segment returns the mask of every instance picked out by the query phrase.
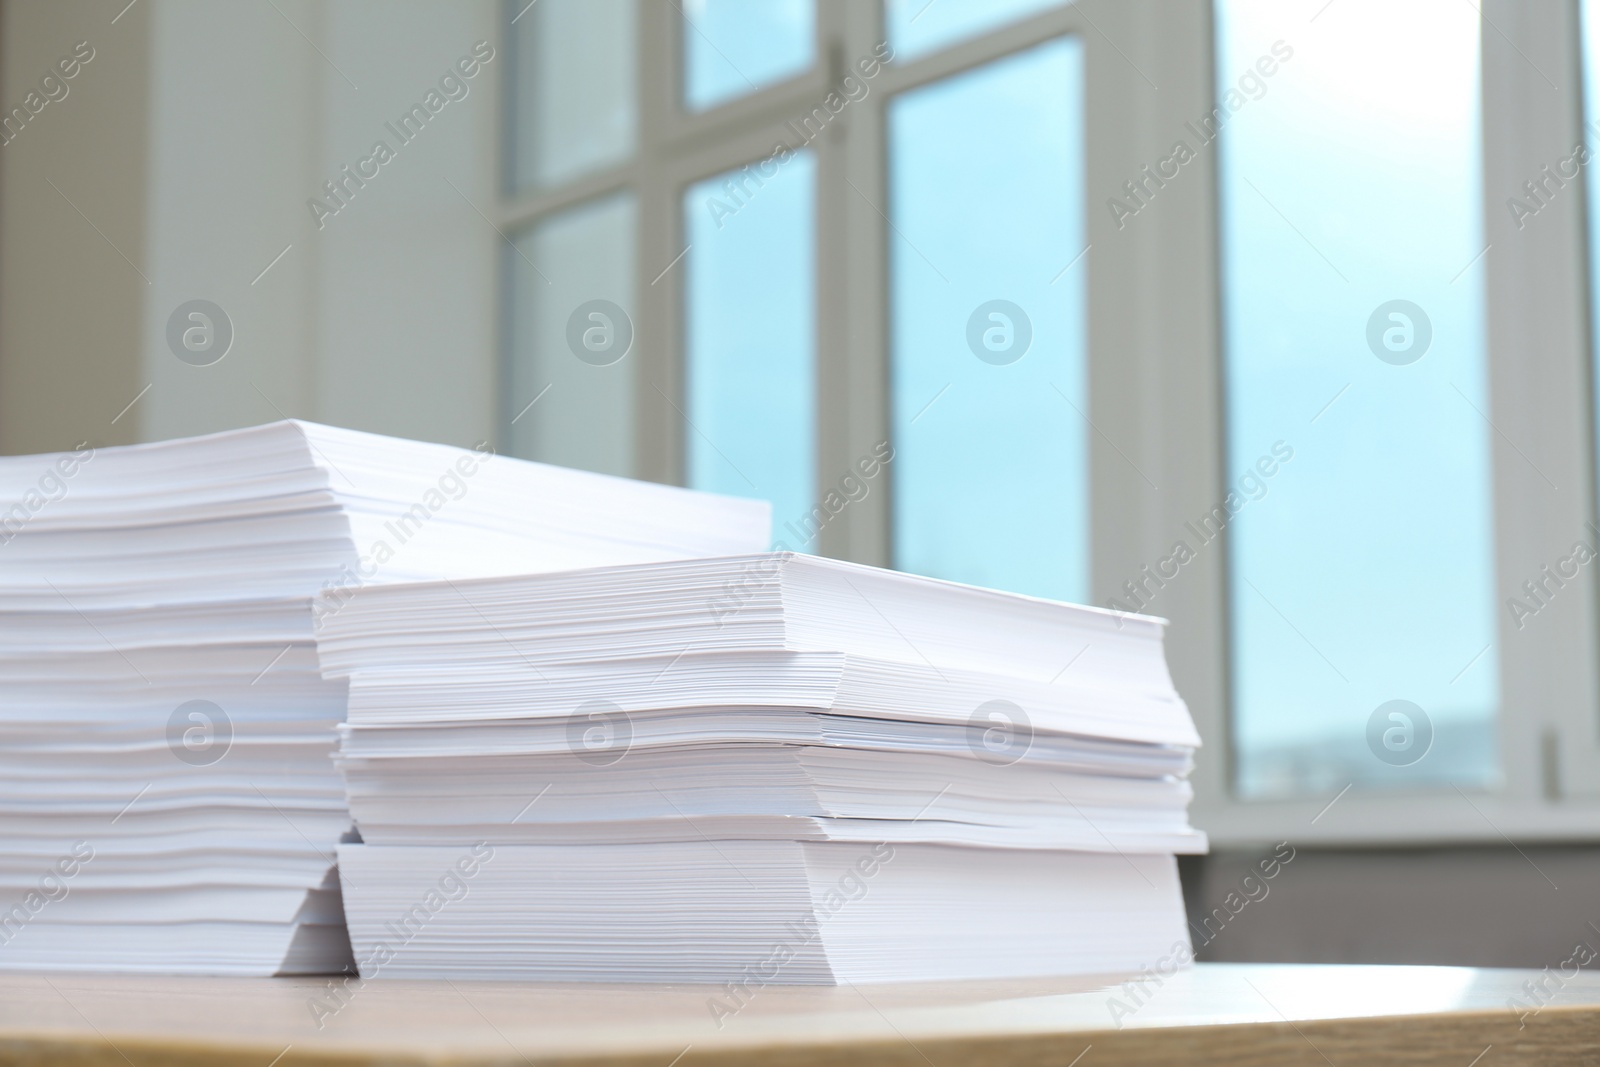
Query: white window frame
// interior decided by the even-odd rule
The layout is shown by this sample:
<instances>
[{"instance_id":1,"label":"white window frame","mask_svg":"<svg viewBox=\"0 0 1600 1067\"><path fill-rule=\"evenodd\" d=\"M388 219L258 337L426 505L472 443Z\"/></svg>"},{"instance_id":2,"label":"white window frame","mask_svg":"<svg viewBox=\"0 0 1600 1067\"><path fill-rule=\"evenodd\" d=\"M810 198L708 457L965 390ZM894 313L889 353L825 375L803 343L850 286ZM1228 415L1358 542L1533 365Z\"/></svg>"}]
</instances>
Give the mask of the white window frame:
<instances>
[{"instance_id":1,"label":"white window frame","mask_svg":"<svg viewBox=\"0 0 1600 1067\"><path fill-rule=\"evenodd\" d=\"M817 477L828 485L890 433L889 242L885 105L894 95L1070 33L1085 44L1087 232L1091 251L1076 268L1088 272L1091 583L1096 604L1120 595L1121 583L1167 553L1189 518L1209 511L1227 492L1215 146L1121 230L1103 202L1184 136L1184 124L1214 107L1214 31L1210 0L1079 0L912 60L895 59L816 141ZM1569 151L1582 126L1576 0L1482 0L1489 369L1495 501L1496 589L1503 599L1578 538L1596 513L1585 209L1581 186L1536 226L1517 233L1501 201L1541 167ZM1206 741L1195 770L1192 820L1223 847L1282 841L1347 845L1600 839L1600 620L1593 566L1530 632L1515 633L1499 604L1501 782L1495 788L1244 800L1234 793L1229 698L1228 551L1203 552L1161 595L1172 673ZM682 483L685 469L683 298L683 190L693 182L766 157L785 134L783 123L816 107L844 71L884 40L881 0L818 0L814 70L706 112L687 115L680 105L683 19L674 0L638 0L638 147L634 158L554 188L502 197L497 222L508 235L568 207L627 189L637 196L636 321L638 477ZM882 566L891 564L892 464L888 492L875 492L821 529L821 553ZM1063 267L1081 250L1061 250Z\"/></svg>"}]
</instances>

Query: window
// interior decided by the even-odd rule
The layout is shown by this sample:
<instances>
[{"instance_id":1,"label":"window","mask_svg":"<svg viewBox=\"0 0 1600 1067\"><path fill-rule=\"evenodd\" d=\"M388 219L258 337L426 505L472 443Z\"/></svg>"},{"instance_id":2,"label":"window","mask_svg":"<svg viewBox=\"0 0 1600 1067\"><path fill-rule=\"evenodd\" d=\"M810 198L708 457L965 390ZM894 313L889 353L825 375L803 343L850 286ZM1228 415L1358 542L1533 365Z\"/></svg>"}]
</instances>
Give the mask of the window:
<instances>
[{"instance_id":1,"label":"window","mask_svg":"<svg viewBox=\"0 0 1600 1067\"><path fill-rule=\"evenodd\" d=\"M691 185L683 199L687 251L685 258L687 484L696 488L735 495L757 495L773 502L776 538L799 550L814 550L815 536L806 524L815 494L814 228L815 156L803 148L757 186L735 170Z\"/></svg>"},{"instance_id":2,"label":"window","mask_svg":"<svg viewBox=\"0 0 1600 1067\"><path fill-rule=\"evenodd\" d=\"M941 0L937 4L932 0L886 0L885 11L888 39L898 54L906 60L913 59L1060 4L1066 0Z\"/></svg>"},{"instance_id":3,"label":"window","mask_svg":"<svg viewBox=\"0 0 1600 1067\"><path fill-rule=\"evenodd\" d=\"M547 216L521 234L506 254L510 292L511 354L509 396L519 404L508 425L513 452L545 461L625 476L634 473L635 363L626 359L632 338L627 308L634 306L633 236L637 214L634 198L619 192ZM538 407L553 392L555 402Z\"/></svg>"},{"instance_id":4,"label":"window","mask_svg":"<svg viewBox=\"0 0 1600 1067\"><path fill-rule=\"evenodd\" d=\"M804 72L814 61L814 4L803 0L766 0L760 4L743 0L686 0L682 9L684 28L683 37L684 105L691 111L705 110Z\"/></svg>"},{"instance_id":5,"label":"window","mask_svg":"<svg viewBox=\"0 0 1600 1067\"><path fill-rule=\"evenodd\" d=\"M1204 737L1229 740L1228 762L1212 762L1198 780L1196 819L1223 840L1260 840L1274 833L1337 842L1592 836L1600 694L1595 682L1594 514L1594 434L1581 221L1583 194L1570 158L1583 134L1574 6L1326 3L1269 4L1227 0L1216 5L1220 235L1224 463L1222 489L1236 500L1223 514L1230 567L1210 617L1228 625L1229 648L1203 650L1230 670L1200 715Z\"/></svg>"},{"instance_id":6,"label":"window","mask_svg":"<svg viewBox=\"0 0 1600 1067\"><path fill-rule=\"evenodd\" d=\"M1472 8L1348 0L1322 14L1309 34L1299 11L1270 0L1228 0L1218 5L1218 136L1222 218L1229 504L1200 523L1231 534L1230 585L1237 787L1244 796L1299 792L1330 795L1343 787L1410 787L1426 781L1480 786L1495 780L1498 691L1490 455L1485 347L1478 17ZM1365 729L1370 718L1385 758L1375 760Z\"/></svg>"},{"instance_id":7,"label":"window","mask_svg":"<svg viewBox=\"0 0 1600 1067\"><path fill-rule=\"evenodd\" d=\"M611 164L621 163L633 153L636 133L637 12L633 0L547 0L516 12L508 30L512 53L510 94L511 137L508 181L513 190L553 186Z\"/></svg>"},{"instance_id":8,"label":"window","mask_svg":"<svg viewBox=\"0 0 1600 1067\"><path fill-rule=\"evenodd\" d=\"M507 6L512 47L506 204L506 444L522 456L772 500L776 543L1042 595L1081 600L1091 597L1088 323L1084 26L1059 1L980 4L950 0L924 11L790 0L605 3ZM594 73L597 91L582 95L571 55L616 41Z\"/></svg>"},{"instance_id":9,"label":"window","mask_svg":"<svg viewBox=\"0 0 1600 1067\"><path fill-rule=\"evenodd\" d=\"M1089 598L1087 458L1084 273L1061 268L1084 243L1082 47L1078 39L1066 36L898 95L889 106L890 223L897 239L890 244L892 441L896 442L893 559L899 569L1077 602Z\"/></svg>"},{"instance_id":10,"label":"window","mask_svg":"<svg viewBox=\"0 0 1600 1067\"><path fill-rule=\"evenodd\" d=\"M773 500L777 541L804 551L1168 617L1170 666L1207 742L1195 774L1194 820L1222 844L1589 837L1600 822L1600 656L1597 387L1600 183L1581 145L1600 151L1600 0L1558 5L1360 0L770 0L543 0L506 7L509 76L504 200L505 445L519 455Z\"/></svg>"}]
</instances>

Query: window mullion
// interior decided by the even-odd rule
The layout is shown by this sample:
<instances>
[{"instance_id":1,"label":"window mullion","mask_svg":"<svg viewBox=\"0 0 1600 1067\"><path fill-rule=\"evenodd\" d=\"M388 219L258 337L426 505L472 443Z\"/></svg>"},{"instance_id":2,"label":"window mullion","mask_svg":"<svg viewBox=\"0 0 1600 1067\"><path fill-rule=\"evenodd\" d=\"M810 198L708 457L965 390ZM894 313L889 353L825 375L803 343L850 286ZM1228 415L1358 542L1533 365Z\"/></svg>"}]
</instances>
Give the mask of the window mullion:
<instances>
[{"instance_id":1,"label":"window mullion","mask_svg":"<svg viewBox=\"0 0 1600 1067\"><path fill-rule=\"evenodd\" d=\"M850 103L824 134L811 143L818 158L816 216L817 501L821 500L874 444L888 437L885 392L887 369L882 310L887 300L883 263L882 222L871 205L884 206L882 170L882 93L868 80L868 96ZM822 0L818 7L818 62L822 65L826 90L834 90L859 57L871 55L881 26L877 3ZM881 477L866 498L853 502L820 530L817 550L823 555L887 565L888 477ZM781 540L783 523L799 516L774 516ZM825 92L807 106L822 106Z\"/></svg>"},{"instance_id":2,"label":"window mullion","mask_svg":"<svg viewBox=\"0 0 1600 1067\"><path fill-rule=\"evenodd\" d=\"M637 401L636 469L642 478L681 485L685 477L683 399L684 372L681 259L668 270L683 249L678 193L666 166L664 138L680 108L681 62L681 27L674 6L641 0L638 19L640 70L637 84L639 124L637 194L639 202L635 292L638 321L636 325Z\"/></svg>"},{"instance_id":3,"label":"window mullion","mask_svg":"<svg viewBox=\"0 0 1600 1067\"><path fill-rule=\"evenodd\" d=\"M1185 124L1212 107L1210 4L1195 2L1160 5L1099 5L1094 12L1099 29L1086 31L1089 114L1087 124L1087 204L1090 251L1073 270L1089 270L1089 385L1092 587L1096 603L1127 602L1126 582L1142 583L1187 535L1185 523L1207 513L1223 496L1223 435L1218 310L1214 147L1166 186L1137 224L1120 225L1107 205L1145 166L1171 153L1174 141L1189 138ZM1166 653L1176 686L1188 703L1205 744L1193 776L1197 810L1230 804L1226 639L1225 547L1220 542L1202 549L1148 609L1171 620Z\"/></svg>"}]
</instances>

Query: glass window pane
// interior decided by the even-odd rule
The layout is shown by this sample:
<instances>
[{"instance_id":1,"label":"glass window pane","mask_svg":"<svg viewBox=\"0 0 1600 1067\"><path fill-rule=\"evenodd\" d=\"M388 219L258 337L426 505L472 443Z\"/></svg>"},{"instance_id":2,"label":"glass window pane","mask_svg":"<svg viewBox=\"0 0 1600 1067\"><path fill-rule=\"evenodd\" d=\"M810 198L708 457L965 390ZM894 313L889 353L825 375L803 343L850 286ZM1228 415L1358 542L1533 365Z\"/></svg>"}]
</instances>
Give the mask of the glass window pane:
<instances>
[{"instance_id":1,"label":"glass window pane","mask_svg":"<svg viewBox=\"0 0 1600 1067\"><path fill-rule=\"evenodd\" d=\"M634 151L636 130L636 10L634 0L541 0L525 8L514 2L509 36L511 58L509 182L513 190L554 185L627 159Z\"/></svg>"},{"instance_id":2,"label":"glass window pane","mask_svg":"<svg viewBox=\"0 0 1600 1067\"><path fill-rule=\"evenodd\" d=\"M682 27L685 106L692 111L705 110L778 83L808 70L814 62L815 0L684 0L681 10L686 24Z\"/></svg>"},{"instance_id":3,"label":"glass window pane","mask_svg":"<svg viewBox=\"0 0 1600 1067\"><path fill-rule=\"evenodd\" d=\"M927 54L1064 4L1067 0L887 0L885 10L888 39L897 59L904 61Z\"/></svg>"},{"instance_id":4,"label":"glass window pane","mask_svg":"<svg viewBox=\"0 0 1600 1067\"><path fill-rule=\"evenodd\" d=\"M510 281L510 366L507 411L511 452L519 457L631 477L635 464L634 254L635 206L632 196L615 196L554 215L517 236L506 257Z\"/></svg>"},{"instance_id":5,"label":"glass window pane","mask_svg":"<svg viewBox=\"0 0 1600 1067\"><path fill-rule=\"evenodd\" d=\"M895 565L905 571L1080 602L1088 597L1087 444L1083 152L1083 55L1080 41L1065 37L902 95L890 104L892 395Z\"/></svg>"},{"instance_id":6,"label":"glass window pane","mask_svg":"<svg viewBox=\"0 0 1600 1067\"><path fill-rule=\"evenodd\" d=\"M1319 4L1226 0L1218 5L1220 110L1187 137L1204 142L1220 125L1229 497L1190 528L1203 543L1222 525L1230 531L1234 722L1238 791L1248 796L1335 792L1346 786L1486 785L1495 781L1498 684L1491 506L1491 403L1486 386L1481 172L1479 24L1475 6L1445 1L1339 0L1304 28Z\"/></svg>"},{"instance_id":7,"label":"glass window pane","mask_svg":"<svg viewBox=\"0 0 1600 1067\"><path fill-rule=\"evenodd\" d=\"M815 524L810 515L815 500L814 221L815 160L809 150L763 165L775 171L769 178L755 165L690 186L683 198L688 249L686 257L687 465L690 487L773 502L775 538L791 549L814 551Z\"/></svg>"}]
</instances>

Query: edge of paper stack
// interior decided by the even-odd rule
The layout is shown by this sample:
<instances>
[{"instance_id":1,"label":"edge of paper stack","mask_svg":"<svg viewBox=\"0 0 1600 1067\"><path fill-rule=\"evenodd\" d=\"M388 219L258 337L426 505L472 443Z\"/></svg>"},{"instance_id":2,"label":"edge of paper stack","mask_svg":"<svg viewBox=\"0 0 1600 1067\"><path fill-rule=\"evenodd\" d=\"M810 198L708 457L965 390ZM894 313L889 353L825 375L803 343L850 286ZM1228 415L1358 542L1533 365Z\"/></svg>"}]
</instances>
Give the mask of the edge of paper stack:
<instances>
[{"instance_id":1,"label":"edge of paper stack","mask_svg":"<svg viewBox=\"0 0 1600 1067\"><path fill-rule=\"evenodd\" d=\"M288 421L212 435L150 444L0 459L0 676L7 693L0 728L0 969L102 970L226 974L329 973L352 965L334 853L351 828L341 780L330 759L345 710L345 683L321 677L313 637L313 596L334 607L386 582L528 572L749 550L766 545L768 506L448 447Z\"/></svg>"},{"instance_id":2,"label":"edge of paper stack","mask_svg":"<svg viewBox=\"0 0 1600 1067\"><path fill-rule=\"evenodd\" d=\"M714 983L727 987L730 1007L761 984L981 978L1135 970L1189 946L1174 855L1206 848L1185 817L1196 732L1164 666L1161 621L1023 597L787 552L383 588L322 619L318 638L324 673L350 682L350 703L338 759L363 842L339 848L351 934L362 976Z\"/></svg>"},{"instance_id":3,"label":"edge of paper stack","mask_svg":"<svg viewBox=\"0 0 1600 1067\"><path fill-rule=\"evenodd\" d=\"M771 521L765 504L293 421L159 444L0 459L0 673L12 693L0 720L0 968L234 974L334 973L380 977L715 983L725 1015L765 984L1108 973L1191 956L1174 855L1207 847L1186 819L1197 734L1165 667L1162 620L1008 594L766 548Z\"/></svg>"}]
</instances>

